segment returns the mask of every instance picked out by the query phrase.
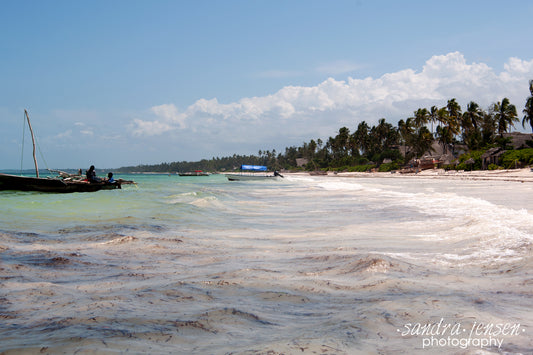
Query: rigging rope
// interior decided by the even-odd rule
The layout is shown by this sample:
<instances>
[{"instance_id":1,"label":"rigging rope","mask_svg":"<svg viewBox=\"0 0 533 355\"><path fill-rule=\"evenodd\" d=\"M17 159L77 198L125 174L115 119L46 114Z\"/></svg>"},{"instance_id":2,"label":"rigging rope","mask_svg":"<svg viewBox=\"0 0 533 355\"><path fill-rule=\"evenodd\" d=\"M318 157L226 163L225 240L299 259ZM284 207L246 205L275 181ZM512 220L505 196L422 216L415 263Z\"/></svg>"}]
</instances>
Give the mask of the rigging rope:
<instances>
[{"instance_id":1,"label":"rigging rope","mask_svg":"<svg viewBox=\"0 0 533 355\"><path fill-rule=\"evenodd\" d=\"M25 131L26 121L25 123L26 118L27 117L23 116L23 126L22 141L21 158L20 171L20 175L22 175L23 169L23 158L24 154L25 136Z\"/></svg>"},{"instance_id":2,"label":"rigging rope","mask_svg":"<svg viewBox=\"0 0 533 355\"><path fill-rule=\"evenodd\" d=\"M36 144L39 151L39 153L46 167L46 168L50 174L50 170L46 161L42 152L39 144L36 138Z\"/></svg>"}]
</instances>

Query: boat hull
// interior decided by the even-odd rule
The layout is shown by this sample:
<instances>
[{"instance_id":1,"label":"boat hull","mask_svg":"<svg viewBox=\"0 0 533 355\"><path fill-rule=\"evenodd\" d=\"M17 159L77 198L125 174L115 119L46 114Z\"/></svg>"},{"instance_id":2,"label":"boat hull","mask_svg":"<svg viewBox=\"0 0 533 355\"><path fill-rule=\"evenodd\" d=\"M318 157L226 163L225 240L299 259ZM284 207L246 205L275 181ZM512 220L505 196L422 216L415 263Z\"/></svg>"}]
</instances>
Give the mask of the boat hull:
<instances>
[{"instance_id":1,"label":"boat hull","mask_svg":"<svg viewBox=\"0 0 533 355\"><path fill-rule=\"evenodd\" d=\"M5 174L0 174L0 190L31 191L46 192L61 193L84 192L93 192L105 189L121 189L120 183L109 183L105 182L97 183L89 183L85 181L65 181L55 178L41 178L20 176Z\"/></svg>"},{"instance_id":2,"label":"boat hull","mask_svg":"<svg viewBox=\"0 0 533 355\"><path fill-rule=\"evenodd\" d=\"M252 181L273 180L278 180L279 178L278 176L272 175L249 174L248 174L225 174L229 181Z\"/></svg>"}]
</instances>

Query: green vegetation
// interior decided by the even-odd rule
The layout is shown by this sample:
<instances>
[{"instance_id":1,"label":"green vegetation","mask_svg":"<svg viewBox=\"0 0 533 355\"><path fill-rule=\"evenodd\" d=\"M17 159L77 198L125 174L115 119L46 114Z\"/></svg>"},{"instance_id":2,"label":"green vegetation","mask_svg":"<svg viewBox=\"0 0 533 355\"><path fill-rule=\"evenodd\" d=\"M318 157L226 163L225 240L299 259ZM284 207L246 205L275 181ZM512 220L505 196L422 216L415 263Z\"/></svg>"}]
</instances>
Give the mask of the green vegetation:
<instances>
[{"instance_id":1,"label":"green vegetation","mask_svg":"<svg viewBox=\"0 0 533 355\"><path fill-rule=\"evenodd\" d=\"M521 167L533 164L533 149L513 150L509 139L504 136L519 120L516 108L507 97L494 103L485 111L476 103L471 101L464 112L455 99L450 99L445 107L420 108L413 112L413 116L400 120L396 127L383 118L379 120L377 125L371 127L364 121L360 122L353 134L348 127L341 127L335 137L328 138L325 142L320 139L305 142L299 147L292 146L285 149L285 153L278 153L274 150L259 151L257 155L224 157L196 162L177 162L119 168L120 172L169 172L201 170L208 171L226 171L238 169L242 163L249 164L265 165L272 169L300 170L367 171L375 169L379 171L389 171L398 169L407 164L414 158L419 158L426 154L431 154L433 142L438 142L444 154L456 155L456 147L460 146L467 152L458 158L458 164L449 165L445 168L473 170L482 168L482 156L489 148L500 147L508 151L501 156L501 166L491 164L488 169ZM533 79L528 83L531 96L526 100L522 125L530 124L533 131ZM533 143L527 142L531 147Z\"/></svg>"},{"instance_id":2,"label":"green vegetation","mask_svg":"<svg viewBox=\"0 0 533 355\"><path fill-rule=\"evenodd\" d=\"M247 156L243 155L233 155L232 157L214 158L210 160L205 159L197 162L189 162L185 161L179 162L165 163L150 165L144 165L125 167L118 168L118 172L160 172L164 173L169 172L183 172L199 170L208 171L227 171L237 169L243 164L275 166L276 157L275 155L275 151L271 152L259 152L259 156L251 155Z\"/></svg>"},{"instance_id":3,"label":"green vegetation","mask_svg":"<svg viewBox=\"0 0 533 355\"><path fill-rule=\"evenodd\" d=\"M458 159L459 164L456 167L457 170L480 170L482 167L482 156L485 152L485 150L474 150L467 153L461 155Z\"/></svg>"},{"instance_id":4,"label":"green vegetation","mask_svg":"<svg viewBox=\"0 0 533 355\"><path fill-rule=\"evenodd\" d=\"M528 149L512 150L508 151L503 154L502 157L501 165L506 169L519 168L530 165L533 165L533 148L526 148Z\"/></svg>"},{"instance_id":5,"label":"green vegetation","mask_svg":"<svg viewBox=\"0 0 533 355\"><path fill-rule=\"evenodd\" d=\"M499 170L504 168L500 166L495 164L491 164L488 166L488 170Z\"/></svg>"}]
</instances>

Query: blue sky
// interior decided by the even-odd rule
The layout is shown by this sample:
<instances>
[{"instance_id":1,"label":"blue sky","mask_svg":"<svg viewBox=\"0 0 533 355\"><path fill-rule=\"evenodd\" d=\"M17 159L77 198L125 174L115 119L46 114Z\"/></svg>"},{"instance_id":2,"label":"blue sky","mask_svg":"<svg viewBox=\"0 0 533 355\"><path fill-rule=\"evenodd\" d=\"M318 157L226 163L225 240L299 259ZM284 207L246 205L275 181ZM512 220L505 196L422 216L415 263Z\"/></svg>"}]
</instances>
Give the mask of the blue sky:
<instances>
[{"instance_id":1,"label":"blue sky","mask_svg":"<svg viewBox=\"0 0 533 355\"><path fill-rule=\"evenodd\" d=\"M453 96L464 107L472 99L484 107L507 96L521 113L528 93L528 80L533 78L533 46L531 41L533 2L527 0L493 1L315 1L311 0L225 1L120 1L12 1L0 0L0 169L20 168L23 110L28 108L40 147L49 168L115 167L256 153L264 149L283 151L285 147L333 135L344 125L353 131L362 119L372 124L382 117L393 123L408 117L419 107L442 106ZM30 146L25 148L24 167L32 167Z\"/></svg>"}]
</instances>

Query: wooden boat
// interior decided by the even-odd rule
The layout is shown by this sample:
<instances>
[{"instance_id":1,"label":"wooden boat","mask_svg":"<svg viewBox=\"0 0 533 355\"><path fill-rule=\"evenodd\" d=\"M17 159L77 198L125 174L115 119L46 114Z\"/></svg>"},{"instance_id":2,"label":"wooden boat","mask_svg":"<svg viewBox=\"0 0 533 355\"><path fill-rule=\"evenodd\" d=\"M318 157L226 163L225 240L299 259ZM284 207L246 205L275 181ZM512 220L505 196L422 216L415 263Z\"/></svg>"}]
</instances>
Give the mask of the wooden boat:
<instances>
[{"instance_id":1,"label":"wooden boat","mask_svg":"<svg viewBox=\"0 0 533 355\"><path fill-rule=\"evenodd\" d=\"M229 181L247 181L270 180L277 180L284 177L276 171L272 173L267 173L267 166L245 165L241 165L240 173L229 173L225 174Z\"/></svg>"},{"instance_id":2,"label":"wooden boat","mask_svg":"<svg viewBox=\"0 0 533 355\"><path fill-rule=\"evenodd\" d=\"M121 181L110 183L108 181L96 182L91 183L86 180L56 177L54 178L50 177L44 178L39 177L39 171L37 161L35 154L35 140L29 117L27 111L24 111L31 134L33 146L33 156L36 173L36 177L20 176L0 173L0 190L34 191L45 192L63 193L80 192L92 192L104 189L121 189Z\"/></svg>"},{"instance_id":3,"label":"wooden boat","mask_svg":"<svg viewBox=\"0 0 533 355\"><path fill-rule=\"evenodd\" d=\"M101 190L120 189L121 185L120 181L113 183L109 183L105 181L97 183L90 183L85 180L72 180L70 181L59 178L46 178L22 176L13 175L0 173L0 190L34 191L45 192L63 193L80 192L93 192Z\"/></svg>"},{"instance_id":4,"label":"wooden boat","mask_svg":"<svg viewBox=\"0 0 533 355\"><path fill-rule=\"evenodd\" d=\"M190 172L178 173L179 176L209 176L210 174L201 170L196 170L192 172Z\"/></svg>"}]
</instances>

